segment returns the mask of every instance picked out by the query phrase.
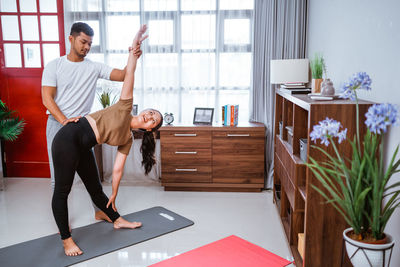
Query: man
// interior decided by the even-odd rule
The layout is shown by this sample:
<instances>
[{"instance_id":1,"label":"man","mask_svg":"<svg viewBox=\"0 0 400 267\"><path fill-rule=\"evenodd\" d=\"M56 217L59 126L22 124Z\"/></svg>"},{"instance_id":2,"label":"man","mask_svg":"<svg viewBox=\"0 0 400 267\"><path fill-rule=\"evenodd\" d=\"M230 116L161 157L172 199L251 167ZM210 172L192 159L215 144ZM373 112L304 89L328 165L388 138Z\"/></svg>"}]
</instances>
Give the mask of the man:
<instances>
[{"instance_id":1,"label":"man","mask_svg":"<svg viewBox=\"0 0 400 267\"><path fill-rule=\"evenodd\" d=\"M92 28L85 23L77 22L72 25L69 40L71 47L69 54L56 59L48 63L44 69L42 79L42 100L43 104L47 109L48 117L46 131L47 145L51 176L51 186L54 191L54 170L51 149L53 138L61 127L71 122L77 122L79 118L89 113L95 97L96 83L99 78L108 79L114 81L124 81L126 67L122 70L118 69L114 69L102 63L98 63L85 58L90 50L94 33ZM98 220L106 220L112 222L106 215L93 204L95 211L95 218Z\"/></svg>"}]
</instances>

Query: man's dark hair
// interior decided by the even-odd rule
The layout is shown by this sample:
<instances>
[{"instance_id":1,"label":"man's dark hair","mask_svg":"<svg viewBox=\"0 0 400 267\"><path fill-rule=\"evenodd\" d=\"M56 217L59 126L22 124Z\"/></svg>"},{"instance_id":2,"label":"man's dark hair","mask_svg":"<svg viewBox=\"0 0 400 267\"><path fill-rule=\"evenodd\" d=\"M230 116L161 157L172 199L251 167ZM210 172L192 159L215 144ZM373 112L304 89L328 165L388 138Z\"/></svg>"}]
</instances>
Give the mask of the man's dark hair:
<instances>
[{"instance_id":1,"label":"man's dark hair","mask_svg":"<svg viewBox=\"0 0 400 267\"><path fill-rule=\"evenodd\" d=\"M80 35L81 32L85 33L87 35L92 37L94 35L94 31L93 30L88 24L81 22L77 22L72 25L70 35L74 36L75 37L79 35Z\"/></svg>"}]
</instances>

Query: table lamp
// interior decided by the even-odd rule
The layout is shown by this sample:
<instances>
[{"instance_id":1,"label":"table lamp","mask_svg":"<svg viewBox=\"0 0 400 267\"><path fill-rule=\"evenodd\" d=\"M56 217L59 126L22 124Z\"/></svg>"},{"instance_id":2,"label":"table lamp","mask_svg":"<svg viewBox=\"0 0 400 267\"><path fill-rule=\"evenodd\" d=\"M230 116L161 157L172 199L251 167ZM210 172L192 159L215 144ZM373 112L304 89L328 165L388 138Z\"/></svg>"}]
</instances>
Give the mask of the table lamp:
<instances>
[{"instance_id":1,"label":"table lamp","mask_svg":"<svg viewBox=\"0 0 400 267\"><path fill-rule=\"evenodd\" d=\"M305 84L309 82L309 59L285 59L281 60L270 60L270 84L281 84L281 88L305 88Z\"/></svg>"}]
</instances>

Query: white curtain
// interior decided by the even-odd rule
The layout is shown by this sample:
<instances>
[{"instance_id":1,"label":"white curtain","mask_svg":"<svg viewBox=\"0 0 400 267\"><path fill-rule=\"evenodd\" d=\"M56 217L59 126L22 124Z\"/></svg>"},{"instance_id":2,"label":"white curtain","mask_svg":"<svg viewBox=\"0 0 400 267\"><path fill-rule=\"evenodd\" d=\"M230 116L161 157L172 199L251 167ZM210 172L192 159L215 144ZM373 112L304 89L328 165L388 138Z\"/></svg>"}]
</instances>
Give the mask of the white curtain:
<instances>
[{"instance_id":1,"label":"white curtain","mask_svg":"<svg viewBox=\"0 0 400 267\"><path fill-rule=\"evenodd\" d=\"M147 24L149 37L142 45L143 54L138 65L135 76L134 103L138 105L139 111L149 107L159 109L162 114L173 112L175 119L175 123L192 124L195 107L205 107L214 108L214 123L221 123L221 106L228 104L239 104L239 121L249 121L249 98L252 78L253 16L254 0L73 0L64 2L64 11L67 54L69 50L68 37L71 25L77 21L87 22L95 31L91 52L87 55L91 60L103 62L113 67L122 68L126 65L128 49L140 24ZM119 95L122 83L101 80L98 84L98 91L111 90L115 95ZM126 177L137 177L136 169L142 171L141 166L130 166L129 162L124 172ZM135 140L131 153L137 159L139 145L135 144L141 140ZM160 174L159 165L151 178L157 179ZM94 102L93 111L101 108L99 101ZM106 174L110 172L111 164L106 163ZM108 151L104 158L113 158Z\"/></svg>"},{"instance_id":2,"label":"white curtain","mask_svg":"<svg viewBox=\"0 0 400 267\"><path fill-rule=\"evenodd\" d=\"M307 19L307 0L255 0L254 28L254 36L253 89L251 99L251 119L255 121L262 122L266 125L266 173L265 188L272 188L273 182L274 129L274 121L275 85L271 85L269 77L270 69L270 60L275 59L305 58Z\"/></svg>"}]
</instances>

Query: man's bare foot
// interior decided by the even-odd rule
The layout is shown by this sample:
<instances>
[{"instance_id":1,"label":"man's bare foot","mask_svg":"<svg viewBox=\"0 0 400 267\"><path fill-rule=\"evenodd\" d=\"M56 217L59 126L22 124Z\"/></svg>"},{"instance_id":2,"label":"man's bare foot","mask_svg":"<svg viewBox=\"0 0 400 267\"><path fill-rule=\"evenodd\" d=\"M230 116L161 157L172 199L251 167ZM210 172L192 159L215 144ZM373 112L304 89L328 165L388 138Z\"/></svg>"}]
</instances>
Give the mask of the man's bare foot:
<instances>
[{"instance_id":1,"label":"man's bare foot","mask_svg":"<svg viewBox=\"0 0 400 267\"><path fill-rule=\"evenodd\" d=\"M77 256L83 254L83 253L73 240L72 237L66 238L68 239L63 240L63 244L65 253L67 256Z\"/></svg>"},{"instance_id":2,"label":"man's bare foot","mask_svg":"<svg viewBox=\"0 0 400 267\"><path fill-rule=\"evenodd\" d=\"M130 222L126 220L121 217L119 217L114 223L114 227L115 229L126 228L132 229L137 228L142 226L142 223L140 222Z\"/></svg>"},{"instance_id":3,"label":"man's bare foot","mask_svg":"<svg viewBox=\"0 0 400 267\"><path fill-rule=\"evenodd\" d=\"M110 218L102 211L100 210L101 211L96 211L95 214L95 219L98 220L103 220L111 223L112 222Z\"/></svg>"}]
</instances>

